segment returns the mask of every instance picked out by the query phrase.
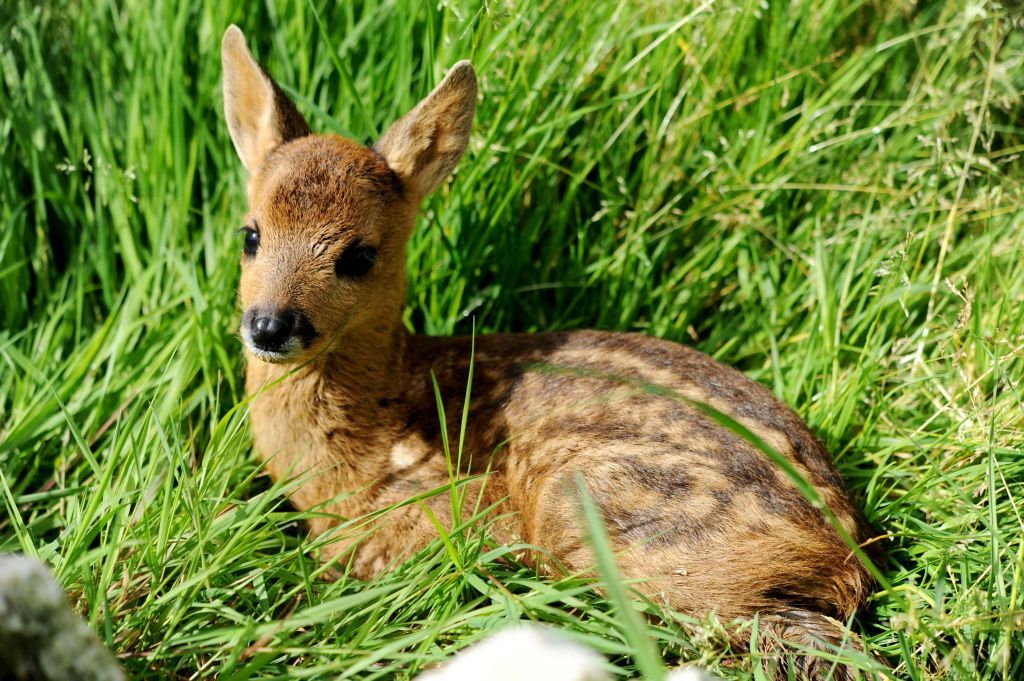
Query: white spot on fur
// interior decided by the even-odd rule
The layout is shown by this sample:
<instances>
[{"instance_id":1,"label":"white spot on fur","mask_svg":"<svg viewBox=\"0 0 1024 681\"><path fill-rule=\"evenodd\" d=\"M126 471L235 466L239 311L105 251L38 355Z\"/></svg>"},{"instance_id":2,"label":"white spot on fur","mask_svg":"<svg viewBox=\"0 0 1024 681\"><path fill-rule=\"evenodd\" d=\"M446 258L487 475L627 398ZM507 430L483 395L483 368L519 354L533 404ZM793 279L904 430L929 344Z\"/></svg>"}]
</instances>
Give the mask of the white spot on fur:
<instances>
[{"instance_id":1,"label":"white spot on fur","mask_svg":"<svg viewBox=\"0 0 1024 681\"><path fill-rule=\"evenodd\" d=\"M415 464L423 453L417 448L405 441L401 441L392 448L391 453L392 463L398 468L406 468Z\"/></svg>"}]
</instances>

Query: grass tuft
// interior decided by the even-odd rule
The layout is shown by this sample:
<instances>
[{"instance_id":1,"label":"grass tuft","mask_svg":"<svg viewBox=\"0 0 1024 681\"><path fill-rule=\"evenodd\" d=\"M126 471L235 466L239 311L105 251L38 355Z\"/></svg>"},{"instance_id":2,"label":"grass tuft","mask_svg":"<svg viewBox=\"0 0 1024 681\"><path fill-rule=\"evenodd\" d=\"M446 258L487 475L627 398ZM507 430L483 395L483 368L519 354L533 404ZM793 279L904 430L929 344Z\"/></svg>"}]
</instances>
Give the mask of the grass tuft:
<instances>
[{"instance_id":1,"label":"grass tuft","mask_svg":"<svg viewBox=\"0 0 1024 681\"><path fill-rule=\"evenodd\" d=\"M89 623L120 656L131 678L406 678L502 625L525 619L551 623L601 650L623 676L654 668L615 604L585 578L542 579L515 560L522 547L498 547L487 539L486 509L374 583L324 582L284 484L269 484L251 454L234 299L245 181L221 117L219 43L224 27L235 21L314 127L366 140L415 104L457 59L472 58L480 74L482 94L470 147L452 182L428 200L410 248L409 328L431 334L597 328L640 331L690 344L746 371L795 407L828 446L887 550L886 580L856 624L871 652L889 661L896 679L1014 679L1024 677L1024 359L1022 246L1024 38L1013 3L733 0L715 2L496 0L220 3L111 2L49 3L9 0L0 11L0 492L0 551L24 551L47 560ZM641 625L666 662L698 661L730 679L752 677L751 653L727 649L719 622L690 620L639 600L639 610L661 615ZM487 454L452 448L455 459Z\"/></svg>"}]
</instances>

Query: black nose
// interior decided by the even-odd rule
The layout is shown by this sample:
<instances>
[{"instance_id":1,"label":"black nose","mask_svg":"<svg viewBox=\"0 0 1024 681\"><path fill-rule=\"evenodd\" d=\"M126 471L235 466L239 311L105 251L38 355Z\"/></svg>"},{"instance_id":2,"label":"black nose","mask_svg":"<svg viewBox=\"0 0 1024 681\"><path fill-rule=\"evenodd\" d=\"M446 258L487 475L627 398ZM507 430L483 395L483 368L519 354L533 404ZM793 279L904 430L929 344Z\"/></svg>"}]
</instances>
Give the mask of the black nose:
<instances>
[{"instance_id":1,"label":"black nose","mask_svg":"<svg viewBox=\"0 0 1024 681\"><path fill-rule=\"evenodd\" d=\"M316 330L304 313L295 308L278 309L255 307L246 310L242 322L242 328L247 330L248 339L256 349L272 353L286 350L290 352L300 347L308 347L317 336Z\"/></svg>"},{"instance_id":2,"label":"black nose","mask_svg":"<svg viewBox=\"0 0 1024 681\"><path fill-rule=\"evenodd\" d=\"M263 313L254 316L249 324L251 341L259 349L271 352L280 350L292 338L294 327L294 314Z\"/></svg>"}]
</instances>

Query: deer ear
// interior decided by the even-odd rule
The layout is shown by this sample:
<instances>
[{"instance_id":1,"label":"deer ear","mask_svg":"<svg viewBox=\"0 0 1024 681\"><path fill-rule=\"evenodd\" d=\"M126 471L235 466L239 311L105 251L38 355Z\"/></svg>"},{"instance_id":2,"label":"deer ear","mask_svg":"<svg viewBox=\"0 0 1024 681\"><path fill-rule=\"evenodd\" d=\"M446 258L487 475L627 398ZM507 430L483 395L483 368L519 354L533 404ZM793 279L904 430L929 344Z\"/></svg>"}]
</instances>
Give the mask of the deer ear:
<instances>
[{"instance_id":1,"label":"deer ear","mask_svg":"<svg viewBox=\"0 0 1024 681\"><path fill-rule=\"evenodd\" d=\"M391 126L375 147L401 179L405 187L418 198L422 198L436 189L454 169L466 148L476 106L477 82L475 71L469 61L461 61L454 65L440 84L407 114Z\"/></svg>"},{"instance_id":2,"label":"deer ear","mask_svg":"<svg viewBox=\"0 0 1024 681\"><path fill-rule=\"evenodd\" d=\"M253 174L269 151L283 142L310 134L308 126L293 104L254 59L248 48L242 31L232 24L225 32L222 41L223 87L225 116L232 141L239 156L249 173Z\"/></svg>"}]
</instances>

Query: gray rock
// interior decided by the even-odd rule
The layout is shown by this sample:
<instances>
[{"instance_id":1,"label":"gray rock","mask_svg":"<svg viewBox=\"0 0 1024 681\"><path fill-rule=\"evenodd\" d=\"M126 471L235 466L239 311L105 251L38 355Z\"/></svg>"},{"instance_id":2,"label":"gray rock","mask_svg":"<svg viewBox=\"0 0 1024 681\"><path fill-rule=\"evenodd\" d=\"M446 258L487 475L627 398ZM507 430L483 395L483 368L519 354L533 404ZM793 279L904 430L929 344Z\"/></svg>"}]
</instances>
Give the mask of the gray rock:
<instances>
[{"instance_id":1,"label":"gray rock","mask_svg":"<svg viewBox=\"0 0 1024 681\"><path fill-rule=\"evenodd\" d=\"M0 680L64 681L74 679L84 681L124 681L124 675L112 654L72 609L61 588L45 565L40 561L22 556L0 555Z\"/></svg>"}]
</instances>

